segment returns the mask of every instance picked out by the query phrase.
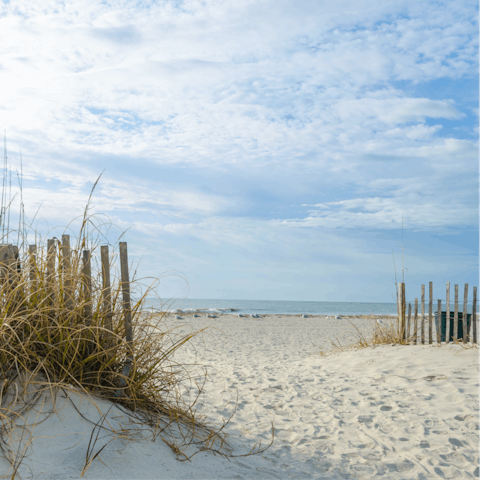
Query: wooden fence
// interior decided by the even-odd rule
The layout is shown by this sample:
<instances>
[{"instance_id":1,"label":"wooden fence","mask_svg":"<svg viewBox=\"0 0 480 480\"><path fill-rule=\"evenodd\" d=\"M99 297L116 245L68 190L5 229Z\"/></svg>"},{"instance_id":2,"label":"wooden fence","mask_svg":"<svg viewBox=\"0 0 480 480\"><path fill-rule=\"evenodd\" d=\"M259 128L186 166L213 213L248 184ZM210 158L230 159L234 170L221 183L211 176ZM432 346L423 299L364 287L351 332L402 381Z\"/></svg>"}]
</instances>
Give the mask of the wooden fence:
<instances>
[{"instance_id":1,"label":"wooden fence","mask_svg":"<svg viewBox=\"0 0 480 480\"><path fill-rule=\"evenodd\" d=\"M420 310L418 298L415 297L413 313L411 303L408 304L408 314L406 302L405 283L399 283L397 304L401 335L404 341L413 344L449 343L458 341L478 343L477 323L478 319L477 310L477 286L473 287L472 311L468 314L468 298L469 284L464 284L463 309L459 311L459 287L456 283L454 287L454 306L453 311L449 310L451 306L450 295L450 282L446 282L446 291L445 304L439 298L434 305L433 294L433 283L429 281L428 318L425 311L425 285L421 285ZM442 305L445 305L445 311L442 313ZM428 329L428 339L425 337Z\"/></svg>"},{"instance_id":2,"label":"wooden fence","mask_svg":"<svg viewBox=\"0 0 480 480\"><path fill-rule=\"evenodd\" d=\"M61 243L57 238L47 239L46 266L46 281L44 285L47 302L51 302L54 294L54 284L57 280L63 284L62 300L66 310L74 310L74 286L72 280L72 260L79 261L78 257L72 259L72 253L69 235L62 235ZM111 332L113 327L113 316L110 271L109 249L107 245L101 247L101 264L102 286L100 298L94 310L92 295L92 283L91 250L82 250L81 262L82 274L80 286L80 293L83 306L83 317L86 324L91 324L94 311L103 311L107 332ZM126 242L119 242L122 300L122 307L124 319L126 343L130 347L133 343L133 334L127 244ZM14 273L21 273L21 262L18 246L7 244L0 245L0 282L8 281L14 288L13 283L20 277ZM28 278L32 292L37 292L39 287L39 277L37 273L37 245L29 245L27 267L29 271ZM114 393L118 398L124 395L123 389L129 376L133 362L133 355L129 353L124 364L118 390ZM57 244L61 248L57 257ZM55 265L58 257L59 264ZM131 348L127 351L132 352Z\"/></svg>"},{"instance_id":3,"label":"wooden fence","mask_svg":"<svg viewBox=\"0 0 480 480\"><path fill-rule=\"evenodd\" d=\"M72 254L69 235L62 235L61 243L57 238L47 239L47 250L46 265L47 285L50 284L50 295L53 295L53 284L56 273L63 276L64 298L64 304L67 309L73 309L73 287L70 272L72 261ZM122 306L123 310L127 343L132 344L133 336L128 263L127 242L119 242L120 256L122 299ZM102 277L101 306L105 315L107 329L112 330L112 305L109 256L109 249L107 245L101 247L101 269ZM92 297L92 285L91 254L90 250L83 250L82 263L83 285L83 294L85 302L84 314L86 324L91 323L93 310ZM21 272L21 266L18 247L10 244L0 244L0 281L10 280L12 276L7 273L15 268L17 272ZM29 278L32 290L36 291L38 287L38 279L36 275L37 245L29 245L28 251L29 257ZM56 269L57 245L60 247L59 265ZM131 363L130 357L126 365Z\"/></svg>"}]
</instances>

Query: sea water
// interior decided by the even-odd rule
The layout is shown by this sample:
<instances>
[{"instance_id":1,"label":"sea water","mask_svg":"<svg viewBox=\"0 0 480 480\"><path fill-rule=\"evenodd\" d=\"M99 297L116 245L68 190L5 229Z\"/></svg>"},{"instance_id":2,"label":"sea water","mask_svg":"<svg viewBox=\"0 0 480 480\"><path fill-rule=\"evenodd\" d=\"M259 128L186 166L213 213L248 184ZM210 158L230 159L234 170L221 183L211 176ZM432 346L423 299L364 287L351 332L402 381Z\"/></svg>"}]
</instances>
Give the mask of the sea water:
<instances>
[{"instance_id":1,"label":"sea water","mask_svg":"<svg viewBox=\"0 0 480 480\"><path fill-rule=\"evenodd\" d=\"M363 302L328 302L306 301L283 301L261 300L235 300L213 299L189 299L181 298L163 302L156 299L147 299L145 306L160 311L166 311L179 313L196 311L201 312L224 313L235 312L249 314L273 314L296 315L300 314L321 315L397 315L397 303ZM436 312L438 302L434 301L432 311ZM471 301L467 309L468 314L472 312L472 306ZM463 312L463 301L459 306L459 312ZM450 307L450 312L455 311L453 302ZM426 301L425 311L428 316L428 305ZM445 302L443 302L441 310L445 311ZM412 316L414 306L412 303Z\"/></svg>"},{"instance_id":2,"label":"sea water","mask_svg":"<svg viewBox=\"0 0 480 480\"><path fill-rule=\"evenodd\" d=\"M299 314L318 315L397 315L397 303L357 302L328 302L306 301L282 301L258 300L190 299L177 299L164 302L154 299L147 299L145 306L156 310L180 313L197 312L228 313L232 312L250 314L278 314L295 315Z\"/></svg>"}]
</instances>

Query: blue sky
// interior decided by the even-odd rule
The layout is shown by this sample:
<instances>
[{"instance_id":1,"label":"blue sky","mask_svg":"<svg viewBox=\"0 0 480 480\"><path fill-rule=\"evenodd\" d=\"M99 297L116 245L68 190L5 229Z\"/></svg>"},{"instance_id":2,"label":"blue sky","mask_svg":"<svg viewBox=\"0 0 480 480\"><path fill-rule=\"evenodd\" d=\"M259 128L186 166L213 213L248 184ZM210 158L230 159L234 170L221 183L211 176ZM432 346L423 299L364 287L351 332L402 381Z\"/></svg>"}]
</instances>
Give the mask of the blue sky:
<instances>
[{"instance_id":1,"label":"blue sky","mask_svg":"<svg viewBox=\"0 0 480 480\"><path fill-rule=\"evenodd\" d=\"M159 276L175 271L182 277L165 275L157 293L164 297L340 301L394 301L393 249L399 278L401 274L402 224L408 298L420 295L420 284L434 281L434 296L444 296L445 282L478 285L479 218L478 107L478 7L476 1L304 1L298 0L250 1L45 1L0 2L0 126L7 131L9 162L17 169L22 150L26 212L30 219L42 202L38 227L66 225L82 212L94 180L104 171L94 197L92 212L106 214L119 229L126 229L130 255L141 276Z\"/></svg>"}]
</instances>

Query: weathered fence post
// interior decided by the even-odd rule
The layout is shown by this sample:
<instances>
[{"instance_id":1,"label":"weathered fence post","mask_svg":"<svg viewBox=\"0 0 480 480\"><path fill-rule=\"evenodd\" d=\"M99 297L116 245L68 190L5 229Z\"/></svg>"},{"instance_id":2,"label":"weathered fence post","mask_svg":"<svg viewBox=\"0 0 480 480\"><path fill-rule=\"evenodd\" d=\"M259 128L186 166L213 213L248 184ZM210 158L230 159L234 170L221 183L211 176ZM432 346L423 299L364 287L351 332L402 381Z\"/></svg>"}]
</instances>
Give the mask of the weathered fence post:
<instances>
[{"instance_id":1,"label":"weathered fence post","mask_svg":"<svg viewBox=\"0 0 480 480\"><path fill-rule=\"evenodd\" d=\"M458 341L458 284L455 284L454 289L454 326L453 337L454 341Z\"/></svg>"},{"instance_id":2,"label":"weathered fence post","mask_svg":"<svg viewBox=\"0 0 480 480\"><path fill-rule=\"evenodd\" d=\"M477 286L473 287L473 295L472 316L472 321L473 343L478 343L477 334L477 327L476 323L477 323L476 317L477 291Z\"/></svg>"},{"instance_id":3,"label":"weathered fence post","mask_svg":"<svg viewBox=\"0 0 480 480\"><path fill-rule=\"evenodd\" d=\"M397 295L397 327L398 331L400 329L401 319L401 285L396 283Z\"/></svg>"},{"instance_id":4,"label":"weathered fence post","mask_svg":"<svg viewBox=\"0 0 480 480\"><path fill-rule=\"evenodd\" d=\"M411 316L412 308L411 303L409 303L408 308L408 318L406 332L407 333L406 336L409 340L410 343L410 338L411 320Z\"/></svg>"},{"instance_id":5,"label":"weathered fence post","mask_svg":"<svg viewBox=\"0 0 480 480\"><path fill-rule=\"evenodd\" d=\"M406 302L405 287L405 283L402 282L401 286L402 292L402 302L401 306L402 312L402 326L401 335L402 341L405 341L406 327Z\"/></svg>"},{"instance_id":6,"label":"weathered fence post","mask_svg":"<svg viewBox=\"0 0 480 480\"><path fill-rule=\"evenodd\" d=\"M91 256L89 250L83 250L83 277L84 299L85 303L84 308L84 312L85 320L87 325L91 325L92 317L92 301L91 296L92 290L91 267Z\"/></svg>"},{"instance_id":7,"label":"weathered fence post","mask_svg":"<svg viewBox=\"0 0 480 480\"><path fill-rule=\"evenodd\" d=\"M29 245L29 253L30 259L29 266L30 270L29 275L31 287L31 293L37 292L38 290L38 284L36 268L36 253L37 249L35 244L31 245Z\"/></svg>"},{"instance_id":8,"label":"weathered fence post","mask_svg":"<svg viewBox=\"0 0 480 480\"><path fill-rule=\"evenodd\" d=\"M111 292L110 276L109 255L109 251L108 246L101 246L101 254L102 276L102 295L103 311L105 318L105 328L111 331L113 330L112 319Z\"/></svg>"},{"instance_id":9,"label":"weathered fence post","mask_svg":"<svg viewBox=\"0 0 480 480\"><path fill-rule=\"evenodd\" d=\"M401 304L402 312L402 341L405 341L406 325L406 300L405 287L405 283L402 282L401 286L402 290L402 306Z\"/></svg>"},{"instance_id":10,"label":"weathered fence post","mask_svg":"<svg viewBox=\"0 0 480 480\"><path fill-rule=\"evenodd\" d=\"M422 285L421 288L421 344L425 344L425 285Z\"/></svg>"},{"instance_id":11,"label":"weathered fence post","mask_svg":"<svg viewBox=\"0 0 480 480\"><path fill-rule=\"evenodd\" d=\"M130 287L128 267L128 261L127 242L119 242L120 250L121 276L122 286L123 304L125 323L126 339L129 344L131 344L133 340L133 335L130 298Z\"/></svg>"},{"instance_id":12,"label":"weathered fence post","mask_svg":"<svg viewBox=\"0 0 480 480\"><path fill-rule=\"evenodd\" d=\"M403 320L402 322L403 314L403 294L402 283L399 283L398 288L398 310L399 314L398 318L397 327L401 340L403 337Z\"/></svg>"},{"instance_id":13,"label":"weathered fence post","mask_svg":"<svg viewBox=\"0 0 480 480\"><path fill-rule=\"evenodd\" d=\"M414 326L413 341L415 345L417 344L417 340L418 320L418 298L415 298L415 303L414 322Z\"/></svg>"},{"instance_id":14,"label":"weathered fence post","mask_svg":"<svg viewBox=\"0 0 480 480\"><path fill-rule=\"evenodd\" d=\"M0 244L0 261L1 281L2 283L8 278L7 274L9 267L10 252L9 245L2 244L1 246Z\"/></svg>"},{"instance_id":15,"label":"weathered fence post","mask_svg":"<svg viewBox=\"0 0 480 480\"><path fill-rule=\"evenodd\" d=\"M0 278L1 276L1 281L10 284L12 283L12 276L13 274L12 267L15 261L15 253L12 245L8 244L0 245L0 267L1 271Z\"/></svg>"},{"instance_id":16,"label":"weathered fence post","mask_svg":"<svg viewBox=\"0 0 480 480\"><path fill-rule=\"evenodd\" d=\"M54 284L56 248L55 239L48 239L47 242L47 289L50 302L53 302L54 290Z\"/></svg>"},{"instance_id":17,"label":"weathered fence post","mask_svg":"<svg viewBox=\"0 0 480 480\"><path fill-rule=\"evenodd\" d=\"M72 275L71 266L71 258L70 239L70 235L62 235L62 270L64 293L64 302L68 311L73 309Z\"/></svg>"},{"instance_id":18,"label":"weathered fence post","mask_svg":"<svg viewBox=\"0 0 480 480\"><path fill-rule=\"evenodd\" d=\"M17 245L11 245L12 253L13 251L13 256L11 260L10 269L10 276L9 280L10 286L14 291L20 283L21 265L19 255L19 250ZM20 292L16 291L14 295L15 304L19 297Z\"/></svg>"},{"instance_id":19,"label":"weathered fence post","mask_svg":"<svg viewBox=\"0 0 480 480\"><path fill-rule=\"evenodd\" d=\"M438 302L437 311L436 334L437 334L437 343L441 344L441 330L442 318L441 301L439 298Z\"/></svg>"},{"instance_id":20,"label":"weathered fence post","mask_svg":"<svg viewBox=\"0 0 480 480\"><path fill-rule=\"evenodd\" d=\"M464 288L464 295L463 312L462 317L463 335L463 339L464 343L467 343L470 339L469 331L468 326L468 317L467 313L468 297L468 288L469 284L465 283Z\"/></svg>"},{"instance_id":21,"label":"weathered fence post","mask_svg":"<svg viewBox=\"0 0 480 480\"><path fill-rule=\"evenodd\" d=\"M20 274L21 270L21 265L18 246L14 245L13 244L13 249L15 261L15 270L17 274Z\"/></svg>"},{"instance_id":22,"label":"weathered fence post","mask_svg":"<svg viewBox=\"0 0 480 480\"><path fill-rule=\"evenodd\" d=\"M433 282L429 282L429 344L432 344L433 339L432 338L432 333L433 313Z\"/></svg>"},{"instance_id":23,"label":"weathered fence post","mask_svg":"<svg viewBox=\"0 0 480 480\"><path fill-rule=\"evenodd\" d=\"M53 278L55 270L55 256L56 250L55 239L48 239L47 242L47 278L49 281Z\"/></svg>"},{"instance_id":24,"label":"weathered fence post","mask_svg":"<svg viewBox=\"0 0 480 480\"><path fill-rule=\"evenodd\" d=\"M450 342L450 323L451 325L450 318L450 281L446 282L446 335L445 342L448 343Z\"/></svg>"},{"instance_id":25,"label":"weathered fence post","mask_svg":"<svg viewBox=\"0 0 480 480\"><path fill-rule=\"evenodd\" d=\"M132 347L133 341L133 334L130 299L130 288L128 268L128 261L127 242L119 242L120 252L121 276L123 299L123 307L125 323L126 338L128 347ZM133 360L132 352L130 351L127 356L127 360L124 366L122 373L123 376L120 381L120 388L124 387L126 383L126 379L129 375ZM117 396L122 395L121 389L117 391Z\"/></svg>"}]
</instances>

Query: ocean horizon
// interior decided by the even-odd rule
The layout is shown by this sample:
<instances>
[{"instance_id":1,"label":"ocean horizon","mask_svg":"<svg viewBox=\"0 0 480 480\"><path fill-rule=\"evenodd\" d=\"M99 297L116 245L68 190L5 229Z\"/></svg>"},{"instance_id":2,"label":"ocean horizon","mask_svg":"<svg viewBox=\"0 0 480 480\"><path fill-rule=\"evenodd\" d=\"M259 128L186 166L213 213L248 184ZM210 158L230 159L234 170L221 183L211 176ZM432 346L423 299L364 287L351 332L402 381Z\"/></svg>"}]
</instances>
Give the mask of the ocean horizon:
<instances>
[{"instance_id":1,"label":"ocean horizon","mask_svg":"<svg viewBox=\"0 0 480 480\"><path fill-rule=\"evenodd\" d=\"M300 314L319 315L397 315L397 303L369 302L349 302L293 301L214 299L190 299L180 298L163 301L152 298L147 298L145 304L147 308L174 313L200 312L205 311L216 313L224 313L235 312L249 314L271 314L296 315ZM459 312L463 312L463 302L459 302ZM428 316L428 301L425 301L425 312ZM470 302L467 309L468 313L472 313L472 306ZM437 302L434 300L433 311L437 310ZM454 304L452 303L449 311L453 312ZM441 309L445 312L445 302ZM412 315L414 306L412 303ZM421 309L419 304L419 315Z\"/></svg>"},{"instance_id":2,"label":"ocean horizon","mask_svg":"<svg viewBox=\"0 0 480 480\"><path fill-rule=\"evenodd\" d=\"M145 307L158 310L179 313L206 311L220 313L235 312L249 314L272 314L295 315L299 314L320 315L397 315L397 303L363 302L331 302L309 301L290 301L215 299L174 299L163 302L157 299L146 299Z\"/></svg>"}]
</instances>

